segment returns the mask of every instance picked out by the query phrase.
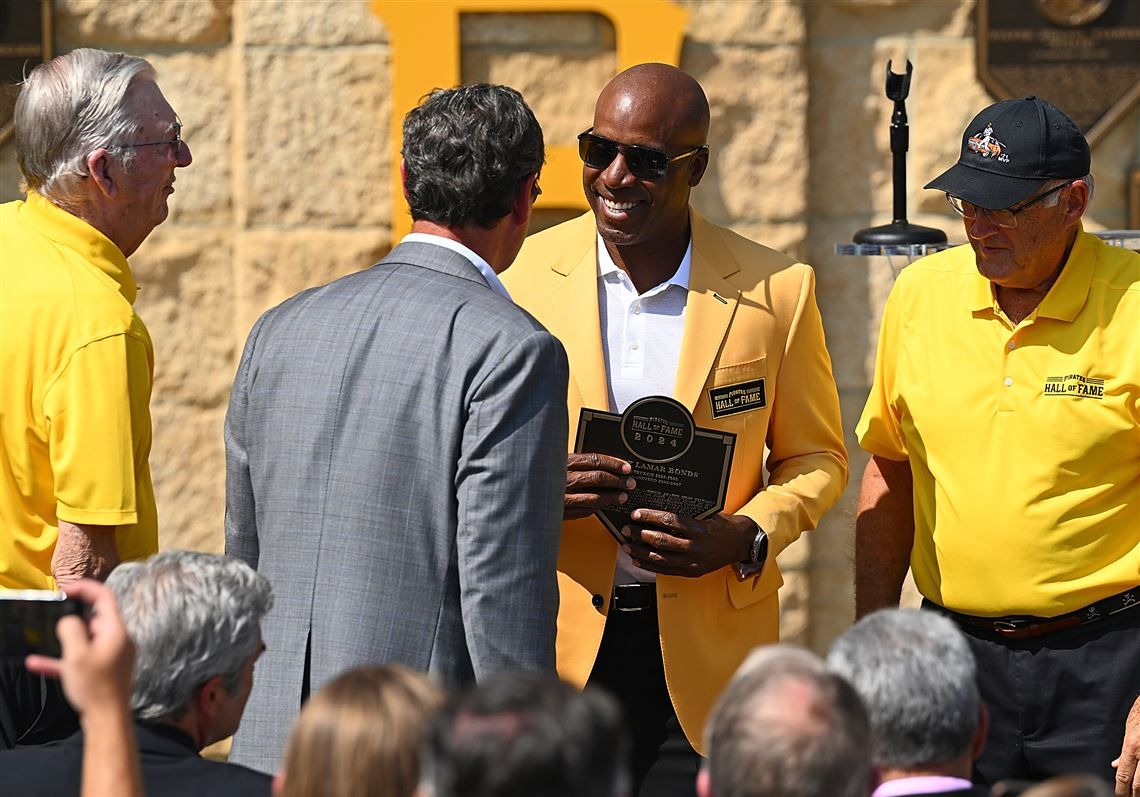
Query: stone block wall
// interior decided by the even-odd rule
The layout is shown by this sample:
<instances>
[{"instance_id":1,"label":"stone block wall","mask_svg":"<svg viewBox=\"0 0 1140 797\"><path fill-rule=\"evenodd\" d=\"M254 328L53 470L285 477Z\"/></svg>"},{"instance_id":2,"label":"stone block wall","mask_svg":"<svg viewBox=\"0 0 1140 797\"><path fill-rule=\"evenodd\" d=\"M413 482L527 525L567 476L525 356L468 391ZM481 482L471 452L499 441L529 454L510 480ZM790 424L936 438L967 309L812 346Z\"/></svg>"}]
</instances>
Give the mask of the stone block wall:
<instances>
[{"instance_id":1,"label":"stone block wall","mask_svg":"<svg viewBox=\"0 0 1140 797\"><path fill-rule=\"evenodd\" d=\"M163 547L222 548L224 464L221 430L232 375L247 331L262 311L296 292L371 264L390 248L392 214L407 212L390 188L391 48L388 30L367 0L56 0L57 50L94 46L140 54L155 63L165 95L182 116L195 164L179 173L170 217L131 259L141 289L137 307L152 332L157 357L152 465L158 491ZM965 237L942 197L920 186L956 159L962 127L991 99L975 77L972 0L682 0L689 15L679 64L702 82L712 104L711 167L693 202L714 220L814 264L852 457L852 479L842 504L779 558L786 581L782 594L784 637L821 650L852 621L852 538L854 499L864 460L851 434L869 387L880 310L892 282L891 266L882 258L836 257L832 247L860 228L890 221L889 103L882 94L886 61L913 61L915 72L908 108L911 127L908 200L911 220L945 229L954 241ZM617 66L614 28L604 17L586 13L528 14L470 13L460 19L461 79L508 83L522 90L546 131L548 144L566 146L590 123L594 98ZM1140 109L1133 109L1093 151L1099 183L1089 225L1117 228L1126 224L1125 172L1140 161ZM0 201L19 197L11 143L0 148ZM536 213L536 229L579 211L547 207Z\"/></svg>"}]
</instances>

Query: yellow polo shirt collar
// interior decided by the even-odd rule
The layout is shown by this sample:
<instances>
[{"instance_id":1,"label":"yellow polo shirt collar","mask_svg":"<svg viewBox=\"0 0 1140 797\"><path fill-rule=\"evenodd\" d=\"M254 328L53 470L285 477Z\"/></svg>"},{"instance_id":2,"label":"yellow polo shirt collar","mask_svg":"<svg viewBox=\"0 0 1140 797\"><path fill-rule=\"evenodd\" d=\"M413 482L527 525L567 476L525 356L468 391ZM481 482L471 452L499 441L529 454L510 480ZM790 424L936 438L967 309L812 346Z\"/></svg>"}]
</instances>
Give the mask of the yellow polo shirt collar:
<instances>
[{"instance_id":1,"label":"yellow polo shirt collar","mask_svg":"<svg viewBox=\"0 0 1140 797\"><path fill-rule=\"evenodd\" d=\"M1087 301L1091 282L1097 259L1097 254L1093 247L1092 241L1094 237L1084 232L1083 227L1078 229L1077 236L1061 274L1037 309L1037 317L1042 318L1050 318L1070 322L1074 320Z\"/></svg>"},{"instance_id":2,"label":"yellow polo shirt collar","mask_svg":"<svg viewBox=\"0 0 1140 797\"><path fill-rule=\"evenodd\" d=\"M29 191L21 212L26 223L42 235L81 255L84 260L109 277L126 300L133 305L138 293L138 288L126 259L121 250L101 232L85 221L53 204L50 200L33 191Z\"/></svg>"},{"instance_id":3,"label":"yellow polo shirt collar","mask_svg":"<svg viewBox=\"0 0 1140 797\"><path fill-rule=\"evenodd\" d=\"M1094 247L1095 237L1085 232L1079 222L1077 235L1060 276L1036 310L1031 314L1030 319L1049 318L1069 322L1074 320L1087 301L1097 257ZM1000 316L993 284L980 273L975 272L970 297L970 306L974 315L984 314L988 311Z\"/></svg>"}]
</instances>

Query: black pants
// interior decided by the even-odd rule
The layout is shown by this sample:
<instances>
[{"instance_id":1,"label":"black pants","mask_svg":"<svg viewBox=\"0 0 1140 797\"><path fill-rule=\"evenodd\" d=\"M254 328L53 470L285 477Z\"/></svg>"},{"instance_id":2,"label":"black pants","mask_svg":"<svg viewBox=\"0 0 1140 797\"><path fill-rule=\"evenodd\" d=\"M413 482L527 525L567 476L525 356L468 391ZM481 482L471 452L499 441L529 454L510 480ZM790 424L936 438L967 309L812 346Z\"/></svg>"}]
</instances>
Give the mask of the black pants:
<instances>
[{"instance_id":1,"label":"black pants","mask_svg":"<svg viewBox=\"0 0 1140 797\"><path fill-rule=\"evenodd\" d=\"M17 745L35 745L66 738L79 729L78 716L67 702L58 681L29 673L19 659L0 659L0 749L9 749Z\"/></svg>"},{"instance_id":2,"label":"black pants","mask_svg":"<svg viewBox=\"0 0 1140 797\"><path fill-rule=\"evenodd\" d=\"M615 696L621 704L632 739L633 797L696 797L695 782L702 760L685 737L673 708L665 682L656 611L656 607L636 612L610 611L598 656L588 682L590 686L601 686Z\"/></svg>"},{"instance_id":3,"label":"black pants","mask_svg":"<svg viewBox=\"0 0 1140 797\"><path fill-rule=\"evenodd\" d=\"M1110 764L1121 752L1126 717L1140 691L1140 606L1095 623L1087 624L1033 639L1012 641L990 631L960 625L977 660L979 689L990 710L990 726L985 747L975 766L975 780L988 786L1002 779L1042 780L1061 774L1089 773L1114 782L1114 772Z\"/></svg>"}]
</instances>

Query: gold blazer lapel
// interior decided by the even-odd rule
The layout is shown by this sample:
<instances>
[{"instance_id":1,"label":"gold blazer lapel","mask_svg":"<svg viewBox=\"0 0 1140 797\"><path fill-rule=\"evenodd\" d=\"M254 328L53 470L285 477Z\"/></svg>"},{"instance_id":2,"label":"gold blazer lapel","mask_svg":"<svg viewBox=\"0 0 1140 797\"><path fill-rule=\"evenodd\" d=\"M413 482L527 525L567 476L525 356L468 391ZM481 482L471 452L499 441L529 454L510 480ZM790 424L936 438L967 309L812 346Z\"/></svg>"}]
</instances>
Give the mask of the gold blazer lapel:
<instances>
[{"instance_id":1,"label":"gold blazer lapel","mask_svg":"<svg viewBox=\"0 0 1140 797\"><path fill-rule=\"evenodd\" d=\"M551 318L556 320L550 331L563 343L569 359L571 384L578 390L583 408L609 410L609 396L601 337L598 296L595 229L592 222L589 227L590 237L583 253L576 261L570 256L555 263L551 268L565 278L555 281L549 300L552 308ZM576 414L570 419L572 427L576 427L577 420Z\"/></svg>"},{"instance_id":2,"label":"gold blazer lapel","mask_svg":"<svg viewBox=\"0 0 1140 797\"><path fill-rule=\"evenodd\" d=\"M739 270L732 256L720 241L715 228L695 211L690 210L693 248L684 330L674 387L674 396L691 411L695 409L735 312L741 291L725 278Z\"/></svg>"}]
</instances>

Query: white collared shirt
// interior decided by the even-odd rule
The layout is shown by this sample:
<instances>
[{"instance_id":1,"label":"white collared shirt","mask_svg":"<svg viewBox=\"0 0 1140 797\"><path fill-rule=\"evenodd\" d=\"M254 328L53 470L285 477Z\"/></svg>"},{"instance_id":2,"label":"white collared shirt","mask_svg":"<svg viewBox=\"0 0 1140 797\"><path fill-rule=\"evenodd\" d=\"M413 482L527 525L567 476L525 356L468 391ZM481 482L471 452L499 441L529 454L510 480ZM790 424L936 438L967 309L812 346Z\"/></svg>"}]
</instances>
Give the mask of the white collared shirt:
<instances>
[{"instance_id":1,"label":"white collared shirt","mask_svg":"<svg viewBox=\"0 0 1140 797\"><path fill-rule=\"evenodd\" d=\"M505 287L488 262L475 252L460 242L434 234L413 232L404 236L400 243L423 243L436 245L446 248L463 256L477 268L485 279L490 288L507 299L513 301Z\"/></svg>"},{"instance_id":2,"label":"white collared shirt","mask_svg":"<svg viewBox=\"0 0 1140 797\"><path fill-rule=\"evenodd\" d=\"M674 396L675 380L683 334L692 256L691 239L675 272L671 278L640 295L627 274L615 264L599 234L597 241L599 312L611 412L622 413L634 400L651 395ZM626 553L620 551L614 584L655 581L655 574L637 567Z\"/></svg>"}]
</instances>

